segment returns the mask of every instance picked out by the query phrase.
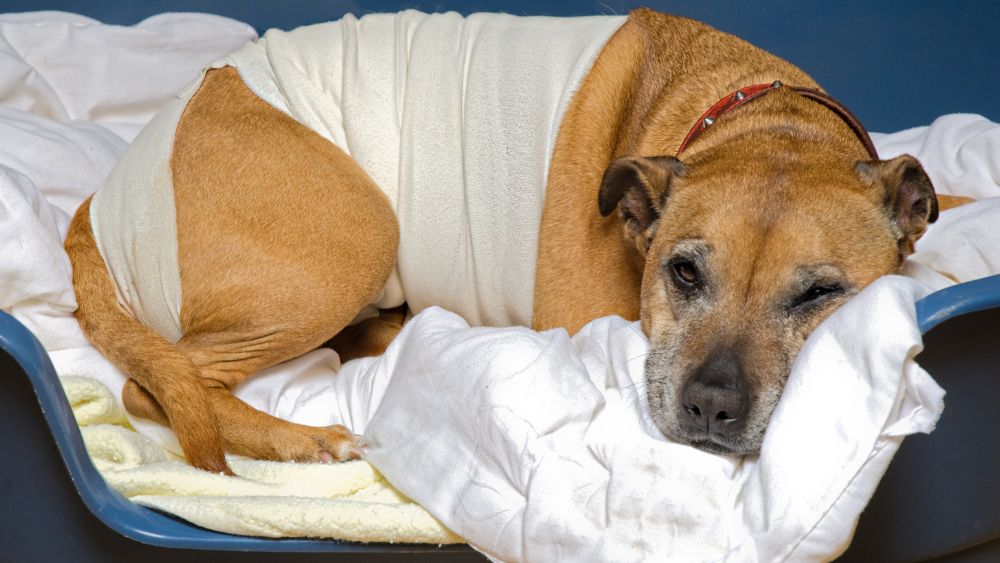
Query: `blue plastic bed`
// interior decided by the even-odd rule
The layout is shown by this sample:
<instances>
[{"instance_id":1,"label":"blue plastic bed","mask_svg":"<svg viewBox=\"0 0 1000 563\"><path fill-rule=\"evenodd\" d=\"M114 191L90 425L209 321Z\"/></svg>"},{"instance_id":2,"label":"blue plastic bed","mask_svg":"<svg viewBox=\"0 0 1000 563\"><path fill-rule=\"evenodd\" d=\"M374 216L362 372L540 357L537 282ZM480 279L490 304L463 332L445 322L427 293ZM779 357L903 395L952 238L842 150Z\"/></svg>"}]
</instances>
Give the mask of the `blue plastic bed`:
<instances>
[{"instance_id":1,"label":"blue plastic bed","mask_svg":"<svg viewBox=\"0 0 1000 563\"><path fill-rule=\"evenodd\" d=\"M349 543L313 540L265 540L210 532L132 503L107 486L87 456L80 433L48 356L33 335L12 317L0 311L0 411L6 419L0 430L5 455L0 467L0 561L242 561L384 560L394 558L482 560L481 556L465 546L423 546ZM925 335L925 349L917 359L947 391L947 409L933 434L910 437L896 456L861 521L844 561L1000 561L1000 450L994 439L1000 424L1000 386L991 378L1000 376L1000 275L941 290L917 303L918 320ZM970 2L851 3L845 6L815 2L778 2L759 7L718 1L647 2L650 7L697 18L741 36L800 65L850 107L872 131L891 131L927 123L940 114L958 111L975 112L999 120L991 95L1000 88L1000 44L988 26L1000 19L1000 5ZM415 7L426 10L503 11L519 14L576 15L627 11L633 4L594 2L467 1L434 3L303 1L248 3L237 0L161 0L137 2L5 0L0 11L55 9L77 12L110 23L130 24L161 11L207 11L246 21L261 30L333 19L349 11L359 13Z\"/></svg>"}]
</instances>

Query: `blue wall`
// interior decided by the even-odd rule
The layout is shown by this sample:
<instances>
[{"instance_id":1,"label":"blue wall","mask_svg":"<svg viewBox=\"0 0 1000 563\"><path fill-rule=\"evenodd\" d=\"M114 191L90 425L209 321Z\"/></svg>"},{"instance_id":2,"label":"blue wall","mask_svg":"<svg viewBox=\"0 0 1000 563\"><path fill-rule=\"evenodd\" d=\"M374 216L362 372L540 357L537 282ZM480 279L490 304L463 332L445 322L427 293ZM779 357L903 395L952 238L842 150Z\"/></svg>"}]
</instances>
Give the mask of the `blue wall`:
<instances>
[{"instance_id":1,"label":"blue wall","mask_svg":"<svg viewBox=\"0 0 1000 563\"><path fill-rule=\"evenodd\" d=\"M859 1L775 0L764 2L742 2L715 0L650 0L644 5L669 12L693 17L740 36L802 67L834 95L855 111L866 126L874 131L891 131L929 123L937 115L954 112L978 112L1000 122L1000 105L994 101L1000 85L1000 2L960 0ZM56 9L81 13L109 23L130 24L161 11L207 11L246 21L261 30L271 27L289 28L302 24L334 19L349 11L358 14L414 7L427 11L503 11L516 14L570 15L624 13L642 3L592 0L573 2L511 0L421 1L265 0L0 0L0 11Z\"/></svg>"}]
</instances>

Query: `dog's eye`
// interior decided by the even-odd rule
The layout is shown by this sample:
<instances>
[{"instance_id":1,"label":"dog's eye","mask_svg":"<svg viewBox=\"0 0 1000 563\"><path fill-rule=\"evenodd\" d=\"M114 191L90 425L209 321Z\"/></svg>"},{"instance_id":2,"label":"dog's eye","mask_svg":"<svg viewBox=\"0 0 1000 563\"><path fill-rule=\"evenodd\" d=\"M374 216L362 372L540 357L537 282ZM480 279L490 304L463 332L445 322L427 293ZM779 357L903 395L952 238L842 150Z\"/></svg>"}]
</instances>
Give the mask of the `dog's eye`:
<instances>
[{"instance_id":1,"label":"dog's eye","mask_svg":"<svg viewBox=\"0 0 1000 563\"><path fill-rule=\"evenodd\" d=\"M692 262L683 259L679 259L671 262L669 266L672 276L677 284L683 288L691 288L696 287L699 283L699 279L698 270Z\"/></svg>"},{"instance_id":2,"label":"dog's eye","mask_svg":"<svg viewBox=\"0 0 1000 563\"><path fill-rule=\"evenodd\" d=\"M837 284L830 284L826 285L820 284L815 284L797 297L793 303L793 308L806 306L820 302L826 298L843 292L844 288Z\"/></svg>"}]
</instances>

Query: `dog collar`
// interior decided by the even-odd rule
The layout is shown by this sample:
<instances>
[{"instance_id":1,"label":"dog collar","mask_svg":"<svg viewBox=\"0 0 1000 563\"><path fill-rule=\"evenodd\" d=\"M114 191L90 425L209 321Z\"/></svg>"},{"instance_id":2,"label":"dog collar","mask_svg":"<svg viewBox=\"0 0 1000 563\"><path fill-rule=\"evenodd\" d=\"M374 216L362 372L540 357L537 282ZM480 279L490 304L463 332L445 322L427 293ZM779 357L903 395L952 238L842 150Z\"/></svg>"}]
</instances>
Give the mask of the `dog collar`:
<instances>
[{"instance_id":1,"label":"dog collar","mask_svg":"<svg viewBox=\"0 0 1000 563\"><path fill-rule=\"evenodd\" d=\"M752 100L763 96L784 86L779 80L769 84L754 84L732 92L715 103L701 116L685 137L677 151L677 157L696 139L722 115ZM877 151L867 131L853 113L840 103L818 89L790 86L788 88L808 99L821 104L839 116L852 130L863 145L873 160L878 160Z\"/></svg>"}]
</instances>

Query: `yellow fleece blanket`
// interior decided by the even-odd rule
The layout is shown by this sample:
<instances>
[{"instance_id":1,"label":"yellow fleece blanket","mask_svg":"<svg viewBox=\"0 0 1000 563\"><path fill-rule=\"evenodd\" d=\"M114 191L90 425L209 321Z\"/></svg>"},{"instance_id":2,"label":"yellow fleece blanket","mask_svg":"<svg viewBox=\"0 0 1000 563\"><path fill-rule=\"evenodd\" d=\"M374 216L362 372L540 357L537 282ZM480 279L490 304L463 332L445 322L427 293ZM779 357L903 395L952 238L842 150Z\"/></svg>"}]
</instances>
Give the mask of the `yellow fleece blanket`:
<instances>
[{"instance_id":1,"label":"yellow fleece blanket","mask_svg":"<svg viewBox=\"0 0 1000 563\"><path fill-rule=\"evenodd\" d=\"M260 461L236 456L227 458L238 477L208 473L194 468L131 428L109 389L94 379L70 376L61 379L92 460L109 485L138 504L170 513L202 527L228 533L253 536L329 538L349 541L448 544L464 542L421 507L398 492L367 462L357 461L335 464L320 464Z\"/></svg>"}]
</instances>

